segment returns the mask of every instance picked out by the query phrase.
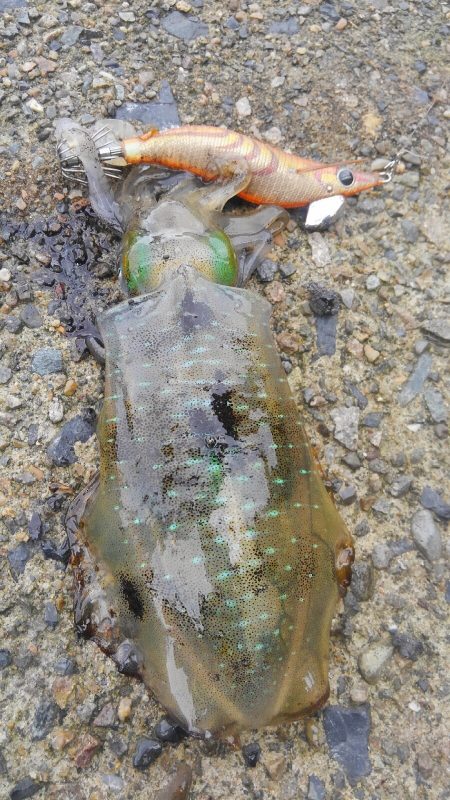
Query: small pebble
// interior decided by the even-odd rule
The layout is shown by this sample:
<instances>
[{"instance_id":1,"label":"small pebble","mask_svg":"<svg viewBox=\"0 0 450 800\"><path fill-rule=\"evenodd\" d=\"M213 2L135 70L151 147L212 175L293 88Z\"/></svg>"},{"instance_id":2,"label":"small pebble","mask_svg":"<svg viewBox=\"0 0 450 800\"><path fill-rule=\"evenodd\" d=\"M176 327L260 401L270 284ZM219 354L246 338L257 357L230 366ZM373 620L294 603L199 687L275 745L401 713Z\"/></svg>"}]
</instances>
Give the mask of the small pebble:
<instances>
[{"instance_id":1,"label":"small pebble","mask_svg":"<svg viewBox=\"0 0 450 800\"><path fill-rule=\"evenodd\" d=\"M107 773L102 775L102 781L105 786L113 792L117 793L121 792L124 788L125 784L124 780L120 776L111 773Z\"/></svg>"},{"instance_id":2,"label":"small pebble","mask_svg":"<svg viewBox=\"0 0 450 800\"><path fill-rule=\"evenodd\" d=\"M421 324L421 329L427 336L430 340L445 346L450 346L450 322L446 319L438 319L434 320L427 320Z\"/></svg>"},{"instance_id":3,"label":"small pebble","mask_svg":"<svg viewBox=\"0 0 450 800\"><path fill-rule=\"evenodd\" d=\"M13 576L17 577L25 572L26 565L31 555L29 547L24 541L7 553L7 557Z\"/></svg>"},{"instance_id":4,"label":"small pebble","mask_svg":"<svg viewBox=\"0 0 450 800\"><path fill-rule=\"evenodd\" d=\"M412 475L399 475L394 481L391 486L389 490L392 496L398 498L402 497L407 494L411 487L414 479Z\"/></svg>"},{"instance_id":5,"label":"small pebble","mask_svg":"<svg viewBox=\"0 0 450 800\"><path fill-rule=\"evenodd\" d=\"M427 509L419 509L414 515L411 522L411 529L414 541L418 550L430 562L434 562L440 559L442 548L441 535L434 521L432 513Z\"/></svg>"},{"instance_id":6,"label":"small pebble","mask_svg":"<svg viewBox=\"0 0 450 800\"><path fill-rule=\"evenodd\" d=\"M119 703L118 710L117 714L120 722L124 722L129 719L131 715L132 705L132 701L130 697L122 697Z\"/></svg>"},{"instance_id":7,"label":"small pebble","mask_svg":"<svg viewBox=\"0 0 450 800\"><path fill-rule=\"evenodd\" d=\"M27 327L31 329L36 329L41 327L43 323L42 318L38 310L34 305L30 303L23 308L20 313L20 318Z\"/></svg>"},{"instance_id":8,"label":"small pebble","mask_svg":"<svg viewBox=\"0 0 450 800\"><path fill-rule=\"evenodd\" d=\"M175 722L174 722L167 717L163 717L155 726L154 731L155 736L162 742L178 743L185 735L185 734L181 727Z\"/></svg>"},{"instance_id":9,"label":"small pebble","mask_svg":"<svg viewBox=\"0 0 450 800\"><path fill-rule=\"evenodd\" d=\"M58 613L56 607L53 603L49 602L45 604L44 616L44 620L47 626L52 629L56 628L58 621Z\"/></svg>"},{"instance_id":10,"label":"small pebble","mask_svg":"<svg viewBox=\"0 0 450 800\"><path fill-rule=\"evenodd\" d=\"M109 728L114 727L116 720L116 711L114 705L111 703L106 703L101 709L97 715L94 719L92 723L95 727L105 728Z\"/></svg>"},{"instance_id":11,"label":"small pebble","mask_svg":"<svg viewBox=\"0 0 450 800\"><path fill-rule=\"evenodd\" d=\"M326 240L322 234L318 232L314 232L307 238L311 247L311 254L314 264L318 267L323 267L330 263L331 259L331 254Z\"/></svg>"},{"instance_id":12,"label":"small pebble","mask_svg":"<svg viewBox=\"0 0 450 800\"><path fill-rule=\"evenodd\" d=\"M241 97L235 104L236 111L238 118L244 118L252 115L252 111L251 106L248 97Z\"/></svg>"},{"instance_id":13,"label":"small pebble","mask_svg":"<svg viewBox=\"0 0 450 800\"><path fill-rule=\"evenodd\" d=\"M367 276L366 283L366 287L368 291L374 291L379 288L380 284L380 280L378 276L374 274Z\"/></svg>"},{"instance_id":14,"label":"small pebble","mask_svg":"<svg viewBox=\"0 0 450 800\"><path fill-rule=\"evenodd\" d=\"M55 423L59 423L63 419L64 413L64 406L62 402L59 398L55 398L51 401L48 412L48 416L51 422Z\"/></svg>"},{"instance_id":15,"label":"small pebble","mask_svg":"<svg viewBox=\"0 0 450 800\"><path fill-rule=\"evenodd\" d=\"M263 764L270 778L275 781L279 781L286 770L286 759L283 753L268 751L263 758Z\"/></svg>"},{"instance_id":16,"label":"small pebble","mask_svg":"<svg viewBox=\"0 0 450 800\"><path fill-rule=\"evenodd\" d=\"M366 358L370 363L374 363L379 357L380 356L380 352L374 348L369 344L365 344L367 345L364 345L364 353Z\"/></svg>"},{"instance_id":17,"label":"small pebble","mask_svg":"<svg viewBox=\"0 0 450 800\"><path fill-rule=\"evenodd\" d=\"M447 521L450 519L450 504L445 501L438 492L428 486L425 486L422 491L420 498L420 502L423 507L433 512L440 518Z\"/></svg>"},{"instance_id":18,"label":"small pebble","mask_svg":"<svg viewBox=\"0 0 450 800\"><path fill-rule=\"evenodd\" d=\"M402 387L398 395L397 402L403 407L409 404L419 393L422 389L425 381L428 376L431 369L432 357L430 353L424 352L418 359L415 367L409 378L407 380Z\"/></svg>"},{"instance_id":19,"label":"small pebble","mask_svg":"<svg viewBox=\"0 0 450 800\"><path fill-rule=\"evenodd\" d=\"M338 492L338 496L340 500L343 505L350 505L356 500L357 496L357 492L356 488L352 485L344 485L340 487Z\"/></svg>"},{"instance_id":20,"label":"small pebble","mask_svg":"<svg viewBox=\"0 0 450 800\"><path fill-rule=\"evenodd\" d=\"M258 276L262 282L269 282L273 281L275 276L278 269L278 264L270 259L263 259L256 269Z\"/></svg>"},{"instance_id":21,"label":"small pebble","mask_svg":"<svg viewBox=\"0 0 450 800\"><path fill-rule=\"evenodd\" d=\"M393 554L387 544L383 543L379 543L374 546L372 553L372 561L373 565L376 569L383 570L387 569L392 559Z\"/></svg>"},{"instance_id":22,"label":"small pebble","mask_svg":"<svg viewBox=\"0 0 450 800\"><path fill-rule=\"evenodd\" d=\"M285 301L286 297L286 293L284 288L279 281L274 281L268 285L265 290L265 294L268 300L272 303L279 303Z\"/></svg>"},{"instance_id":23,"label":"small pebble","mask_svg":"<svg viewBox=\"0 0 450 800\"><path fill-rule=\"evenodd\" d=\"M134 22L136 18L134 13L131 11L125 11L119 10L118 15L121 20L125 22Z\"/></svg>"},{"instance_id":24,"label":"small pebble","mask_svg":"<svg viewBox=\"0 0 450 800\"><path fill-rule=\"evenodd\" d=\"M76 754L75 759L75 763L78 768L83 769L89 766L94 756L102 747L102 741L88 734L82 738L82 745Z\"/></svg>"},{"instance_id":25,"label":"small pebble","mask_svg":"<svg viewBox=\"0 0 450 800\"><path fill-rule=\"evenodd\" d=\"M356 450L358 442L358 428L360 412L356 406L350 407L336 407L330 412L335 425L334 434L334 438L350 450Z\"/></svg>"},{"instance_id":26,"label":"small pebble","mask_svg":"<svg viewBox=\"0 0 450 800\"><path fill-rule=\"evenodd\" d=\"M282 277L286 278L291 276L297 271L297 267L295 267L291 262L285 262L281 261L277 266L280 273Z\"/></svg>"},{"instance_id":27,"label":"small pebble","mask_svg":"<svg viewBox=\"0 0 450 800\"><path fill-rule=\"evenodd\" d=\"M416 243L418 239L419 235L419 231L415 223L408 219L404 219L401 223L403 234L407 242L412 243Z\"/></svg>"},{"instance_id":28,"label":"small pebble","mask_svg":"<svg viewBox=\"0 0 450 800\"><path fill-rule=\"evenodd\" d=\"M356 705L360 705L366 703L368 699L368 691L366 686L361 683L357 683L352 686L350 693L351 702Z\"/></svg>"},{"instance_id":29,"label":"small pebble","mask_svg":"<svg viewBox=\"0 0 450 800\"><path fill-rule=\"evenodd\" d=\"M66 466L73 463L77 460L74 449L75 442L85 442L95 433L94 420L92 415L89 413L84 415L78 415L73 418L64 424L57 436L51 441L47 449L47 454L55 465L60 466Z\"/></svg>"},{"instance_id":30,"label":"small pebble","mask_svg":"<svg viewBox=\"0 0 450 800\"><path fill-rule=\"evenodd\" d=\"M175 774L169 780L156 794L155 800L188 800L193 777L192 768L185 762L179 762L176 766Z\"/></svg>"},{"instance_id":31,"label":"small pebble","mask_svg":"<svg viewBox=\"0 0 450 800\"><path fill-rule=\"evenodd\" d=\"M12 376L12 371L9 367L5 367L0 365L0 384L2 385L6 385L10 380Z\"/></svg>"},{"instance_id":32,"label":"small pebble","mask_svg":"<svg viewBox=\"0 0 450 800\"><path fill-rule=\"evenodd\" d=\"M64 387L63 392L65 396L69 397L73 396L76 391L78 387L78 386L77 382L73 379L68 379Z\"/></svg>"},{"instance_id":33,"label":"small pebble","mask_svg":"<svg viewBox=\"0 0 450 800\"><path fill-rule=\"evenodd\" d=\"M28 776L18 781L9 793L10 800L26 800L37 794L42 788L43 784L34 780Z\"/></svg>"},{"instance_id":34,"label":"small pebble","mask_svg":"<svg viewBox=\"0 0 450 800\"><path fill-rule=\"evenodd\" d=\"M397 631L393 634L392 641L395 650L405 659L415 662L424 653L424 647L421 641L409 633L404 634L398 631Z\"/></svg>"},{"instance_id":35,"label":"small pebble","mask_svg":"<svg viewBox=\"0 0 450 800\"><path fill-rule=\"evenodd\" d=\"M448 415L448 411L443 397L440 391L434 388L430 387L424 390L424 397L426 405L432 419L436 423L442 423L447 421Z\"/></svg>"},{"instance_id":36,"label":"small pebble","mask_svg":"<svg viewBox=\"0 0 450 800\"><path fill-rule=\"evenodd\" d=\"M32 358L31 367L32 371L42 376L63 371L63 364L61 351L53 348L43 348L34 352Z\"/></svg>"},{"instance_id":37,"label":"small pebble","mask_svg":"<svg viewBox=\"0 0 450 800\"><path fill-rule=\"evenodd\" d=\"M425 339L421 339L416 342L414 346L414 350L417 355L421 355L429 346L429 344Z\"/></svg>"},{"instance_id":38,"label":"small pebble","mask_svg":"<svg viewBox=\"0 0 450 800\"><path fill-rule=\"evenodd\" d=\"M307 800L326 800L326 792L324 783L321 779L314 775L310 775L308 779L308 787Z\"/></svg>"},{"instance_id":39,"label":"small pebble","mask_svg":"<svg viewBox=\"0 0 450 800\"><path fill-rule=\"evenodd\" d=\"M260 745L256 742L255 742L244 745L242 748L242 752L246 766L251 768L256 767L260 757L261 751Z\"/></svg>"},{"instance_id":40,"label":"small pebble","mask_svg":"<svg viewBox=\"0 0 450 800\"><path fill-rule=\"evenodd\" d=\"M379 680L383 673L386 666L391 659L395 648L390 644L386 644L382 642L377 642L370 645L361 652L358 658L358 665L360 673L366 682L370 684L374 684Z\"/></svg>"},{"instance_id":41,"label":"small pebble","mask_svg":"<svg viewBox=\"0 0 450 800\"><path fill-rule=\"evenodd\" d=\"M12 662L12 658L11 653L8 649L4 648L0 648L0 670L2 670L8 667Z\"/></svg>"},{"instance_id":42,"label":"small pebble","mask_svg":"<svg viewBox=\"0 0 450 800\"><path fill-rule=\"evenodd\" d=\"M195 16L187 16L178 10L174 10L162 19L161 25L168 33L186 42L190 42L200 37L208 37L208 26Z\"/></svg>"},{"instance_id":43,"label":"small pebble","mask_svg":"<svg viewBox=\"0 0 450 800\"><path fill-rule=\"evenodd\" d=\"M363 601L369 600L374 595L375 582L375 578L372 565L370 561L363 561L359 560L353 565L352 572L351 591L358 600Z\"/></svg>"},{"instance_id":44,"label":"small pebble","mask_svg":"<svg viewBox=\"0 0 450 800\"><path fill-rule=\"evenodd\" d=\"M361 462L357 454L353 452L349 452L344 456L343 461L348 467L354 471L358 470L362 467Z\"/></svg>"},{"instance_id":45,"label":"small pebble","mask_svg":"<svg viewBox=\"0 0 450 800\"><path fill-rule=\"evenodd\" d=\"M134 767L139 770L145 770L159 757L162 752L162 746L160 742L156 740L142 737L137 740L136 747L132 761Z\"/></svg>"},{"instance_id":46,"label":"small pebble","mask_svg":"<svg viewBox=\"0 0 450 800\"><path fill-rule=\"evenodd\" d=\"M347 309L352 309L354 302L356 297L355 292L352 288L348 288L341 290L340 295L343 303Z\"/></svg>"},{"instance_id":47,"label":"small pebble","mask_svg":"<svg viewBox=\"0 0 450 800\"><path fill-rule=\"evenodd\" d=\"M64 712L53 699L42 699L38 705L35 712L31 735L32 741L39 741L45 739L55 725L60 724L64 716Z\"/></svg>"},{"instance_id":48,"label":"small pebble","mask_svg":"<svg viewBox=\"0 0 450 800\"><path fill-rule=\"evenodd\" d=\"M70 658L64 657L55 662L54 669L57 675L62 676L69 676L73 675L77 670L76 665Z\"/></svg>"}]
</instances>

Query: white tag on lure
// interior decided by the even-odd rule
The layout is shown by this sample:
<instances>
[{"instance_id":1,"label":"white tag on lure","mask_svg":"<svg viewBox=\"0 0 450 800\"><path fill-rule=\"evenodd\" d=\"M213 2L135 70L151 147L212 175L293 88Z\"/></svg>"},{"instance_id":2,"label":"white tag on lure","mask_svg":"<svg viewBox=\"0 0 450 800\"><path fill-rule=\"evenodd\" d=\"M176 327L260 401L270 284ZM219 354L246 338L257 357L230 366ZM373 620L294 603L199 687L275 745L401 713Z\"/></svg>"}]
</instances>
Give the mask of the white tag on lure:
<instances>
[{"instance_id":1,"label":"white tag on lure","mask_svg":"<svg viewBox=\"0 0 450 800\"><path fill-rule=\"evenodd\" d=\"M318 200L313 202L309 205L304 225L307 230L315 230L323 227L327 227L335 220L345 201L343 195L338 195Z\"/></svg>"}]
</instances>

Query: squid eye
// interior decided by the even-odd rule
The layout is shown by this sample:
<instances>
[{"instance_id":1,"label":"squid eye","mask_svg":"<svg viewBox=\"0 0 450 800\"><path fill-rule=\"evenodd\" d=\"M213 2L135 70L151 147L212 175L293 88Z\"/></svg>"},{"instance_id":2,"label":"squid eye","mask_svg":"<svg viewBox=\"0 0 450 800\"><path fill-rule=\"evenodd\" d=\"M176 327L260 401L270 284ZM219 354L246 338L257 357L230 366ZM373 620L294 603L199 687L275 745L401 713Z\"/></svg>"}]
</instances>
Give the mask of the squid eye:
<instances>
[{"instance_id":1,"label":"squid eye","mask_svg":"<svg viewBox=\"0 0 450 800\"><path fill-rule=\"evenodd\" d=\"M337 174L338 179L343 186L349 187L353 184L355 179L351 170L347 168L341 168Z\"/></svg>"}]
</instances>

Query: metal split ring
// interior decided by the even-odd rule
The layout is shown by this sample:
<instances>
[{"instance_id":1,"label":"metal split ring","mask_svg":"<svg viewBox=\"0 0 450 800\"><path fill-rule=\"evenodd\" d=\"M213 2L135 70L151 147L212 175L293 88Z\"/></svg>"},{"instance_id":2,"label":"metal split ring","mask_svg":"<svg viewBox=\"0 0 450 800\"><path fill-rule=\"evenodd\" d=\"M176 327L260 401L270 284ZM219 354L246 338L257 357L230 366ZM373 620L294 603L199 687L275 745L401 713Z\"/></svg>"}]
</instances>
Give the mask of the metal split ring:
<instances>
[{"instance_id":1,"label":"metal split ring","mask_svg":"<svg viewBox=\"0 0 450 800\"><path fill-rule=\"evenodd\" d=\"M394 158L386 164L384 168L379 174L382 183L388 183L392 180L394 173L396 167L399 162L399 158Z\"/></svg>"}]
</instances>

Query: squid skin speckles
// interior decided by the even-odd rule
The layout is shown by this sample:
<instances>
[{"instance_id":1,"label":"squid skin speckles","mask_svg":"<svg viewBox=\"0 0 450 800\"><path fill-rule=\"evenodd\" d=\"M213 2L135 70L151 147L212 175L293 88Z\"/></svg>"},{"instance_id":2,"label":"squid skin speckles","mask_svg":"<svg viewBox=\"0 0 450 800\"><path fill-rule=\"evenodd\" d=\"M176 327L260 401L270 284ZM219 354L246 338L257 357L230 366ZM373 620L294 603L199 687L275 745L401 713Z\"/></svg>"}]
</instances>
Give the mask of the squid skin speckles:
<instances>
[{"instance_id":1,"label":"squid skin speckles","mask_svg":"<svg viewBox=\"0 0 450 800\"><path fill-rule=\"evenodd\" d=\"M156 202L143 193L140 179L127 184L129 215L124 223L123 280L131 297L100 315L98 322L106 353L104 401L98 424L100 468L98 477L79 495L67 517L77 585L76 617L79 628L113 656L123 671L140 675L164 707L187 730L197 735L216 735L293 720L321 706L328 696L328 658L330 625L337 601L349 582L353 551L351 537L328 495L311 451L269 328L270 305L259 296L237 286L245 271L238 246L244 236L253 243L259 217L227 217L221 210L229 189L199 189L194 180ZM265 233L269 218L265 216L258 235ZM224 236L218 249L217 230ZM270 226L278 217L272 210ZM132 199L139 189L139 204Z\"/></svg>"}]
</instances>

